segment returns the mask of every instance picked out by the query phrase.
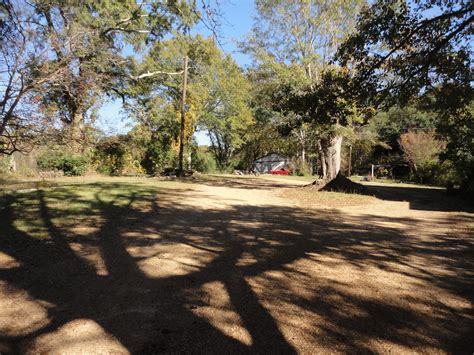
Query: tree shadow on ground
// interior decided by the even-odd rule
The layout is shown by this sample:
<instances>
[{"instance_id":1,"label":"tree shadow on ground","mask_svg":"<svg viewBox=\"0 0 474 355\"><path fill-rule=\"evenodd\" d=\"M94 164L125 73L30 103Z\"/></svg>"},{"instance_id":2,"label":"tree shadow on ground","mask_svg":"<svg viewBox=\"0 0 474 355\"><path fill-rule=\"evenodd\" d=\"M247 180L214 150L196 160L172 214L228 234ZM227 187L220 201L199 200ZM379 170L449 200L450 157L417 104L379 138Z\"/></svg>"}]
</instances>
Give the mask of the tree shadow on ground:
<instances>
[{"instance_id":1,"label":"tree shadow on ground","mask_svg":"<svg viewBox=\"0 0 474 355\"><path fill-rule=\"evenodd\" d=\"M368 190L368 194L383 200L394 201L405 201L410 203L410 209L415 210L464 212L474 213L474 205L472 201L455 196L448 195L445 189L424 187L406 187L392 186L370 185L363 184Z\"/></svg>"},{"instance_id":2,"label":"tree shadow on ground","mask_svg":"<svg viewBox=\"0 0 474 355\"><path fill-rule=\"evenodd\" d=\"M12 288L26 291L31 298L47 302L47 324L18 332L0 333L0 343L10 352L22 353L33 347L37 338L57 330L75 319L92 319L132 353L180 352L241 353L293 353L303 350L291 340L292 334L322 348L351 352L372 352L375 341L416 349L468 352L474 350L473 330L474 242L471 236L433 235L430 239L408 236L404 229L387 227L387 219L370 215L363 223L336 211L314 213L301 209L270 206L236 206L224 209L200 208L178 202L189 194L184 190L161 191L157 197L155 189L102 183L83 186L94 196L87 198L66 189L2 196L0 214L0 251L18 261L17 267L0 269L0 279ZM422 288L433 288L433 294L446 293L472 306L463 308L416 292L400 303L395 297L379 297L370 291L353 292L359 287L350 274L375 269L382 270L396 278L403 278ZM252 339L248 344L240 341L200 313L200 309L213 308L212 295L206 294L202 287L216 282L223 286L229 297L230 306ZM31 220L41 218L41 228L48 238L37 238L19 228L17 222L32 198ZM85 234L75 234L68 221L88 212L95 230ZM94 251L99 254L106 272L98 272L97 265L87 257ZM77 209L56 208L55 202L63 200L82 207ZM348 278L341 278L325 272L340 269ZM189 258L172 257L184 247ZM174 259L174 268L166 268L168 258ZM407 226L424 222L406 219ZM108 193L113 188L121 188L119 193ZM296 265L310 263L309 268ZM81 245L78 252L72 245Z\"/></svg>"}]
</instances>

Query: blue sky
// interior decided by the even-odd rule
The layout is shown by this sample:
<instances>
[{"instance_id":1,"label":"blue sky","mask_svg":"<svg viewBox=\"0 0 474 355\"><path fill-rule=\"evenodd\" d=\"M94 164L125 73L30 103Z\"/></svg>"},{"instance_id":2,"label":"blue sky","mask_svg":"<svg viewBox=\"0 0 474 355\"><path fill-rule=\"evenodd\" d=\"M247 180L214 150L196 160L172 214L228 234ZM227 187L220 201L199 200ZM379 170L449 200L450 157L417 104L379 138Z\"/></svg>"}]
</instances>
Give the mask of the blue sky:
<instances>
[{"instance_id":1,"label":"blue sky","mask_svg":"<svg viewBox=\"0 0 474 355\"><path fill-rule=\"evenodd\" d=\"M238 64L244 67L250 64L250 58L244 54L239 52L237 48L237 42L245 37L250 31L255 13L254 0L224 0L221 7L224 17L221 22L221 33L223 37L220 41L222 46L223 51L227 54L231 54ZM99 117L96 123L97 126L108 134L121 133L126 133L134 123L120 114L121 105L119 100L114 101L105 103L99 112ZM209 144L209 140L205 132L200 132L195 135L199 144ZM194 33L200 33L206 36L210 36L210 32L201 24L195 27Z\"/></svg>"}]
</instances>

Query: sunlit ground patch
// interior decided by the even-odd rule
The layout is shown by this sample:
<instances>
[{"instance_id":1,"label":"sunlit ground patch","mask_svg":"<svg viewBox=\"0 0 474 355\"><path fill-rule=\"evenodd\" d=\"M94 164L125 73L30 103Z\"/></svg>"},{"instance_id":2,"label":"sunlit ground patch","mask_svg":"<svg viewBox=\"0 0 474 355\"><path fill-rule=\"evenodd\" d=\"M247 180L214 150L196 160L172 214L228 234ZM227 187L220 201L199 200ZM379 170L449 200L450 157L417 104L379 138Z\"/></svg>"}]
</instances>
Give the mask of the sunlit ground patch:
<instances>
[{"instance_id":1,"label":"sunlit ground patch","mask_svg":"<svg viewBox=\"0 0 474 355\"><path fill-rule=\"evenodd\" d=\"M34 339L31 343L27 345L27 349L26 354L46 353L53 354L129 354L129 352L117 339L105 332L103 328L93 320L87 319L76 319L65 324L53 332L42 335Z\"/></svg>"}]
</instances>

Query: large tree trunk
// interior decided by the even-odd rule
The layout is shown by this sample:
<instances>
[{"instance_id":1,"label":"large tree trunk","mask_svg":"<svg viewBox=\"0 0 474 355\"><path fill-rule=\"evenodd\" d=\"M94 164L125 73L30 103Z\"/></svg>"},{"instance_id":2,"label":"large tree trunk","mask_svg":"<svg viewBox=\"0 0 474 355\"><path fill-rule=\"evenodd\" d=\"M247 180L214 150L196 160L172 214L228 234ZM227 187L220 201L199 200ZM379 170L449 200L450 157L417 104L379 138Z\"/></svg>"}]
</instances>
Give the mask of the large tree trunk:
<instances>
[{"instance_id":1,"label":"large tree trunk","mask_svg":"<svg viewBox=\"0 0 474 355\"><path fill-rule=\"evenodd\" d=\"M353 182L349 179L343 176L340 171L341 163L341 151L343 136L332 136L332 137L318 140L318 150L319 148L321 167L324 173L322 184L321 181L316 181L311 184L319 186L319 191L331 191L357 193L366 193L367 189L363 185Z\"/></svg>"},{"instance_id":2,"label":"large tree trunk","mask_svg":"<svg viewBox=\"0 0 474 355\"><path fill-rule=\"evenodd\" d=\"M320 170L319 174L322 179L326 179L327 176L326 161L324 152L322 148L321 140L318 140L318 150L319 156Z\"/></svg>"},{"instance_id":3,"label":"large tree trunk","mask_svg":"<svg viewBox=\"0 0 474 355\"><path fill-rule=\"evenodd\" d=\"M335 178L340 171L341 163L341 158L342 136L332 136L332 137L321 139L319 143L321 162L323 175L323 179L327 180L331 180Z\"/></svg>"},{"instance_id":4,"label":"large tree trunk","mask_svg":"<svg viewBox=\"0 0 474 355\"><path fill-rule=\"evenodd\" d=\"M84 120L84 113L75 113L69 125L69 133L68 137L70 146L73 152L80 153L84 152L86 144L86 138Z\"/></svg>"}]
</instances>

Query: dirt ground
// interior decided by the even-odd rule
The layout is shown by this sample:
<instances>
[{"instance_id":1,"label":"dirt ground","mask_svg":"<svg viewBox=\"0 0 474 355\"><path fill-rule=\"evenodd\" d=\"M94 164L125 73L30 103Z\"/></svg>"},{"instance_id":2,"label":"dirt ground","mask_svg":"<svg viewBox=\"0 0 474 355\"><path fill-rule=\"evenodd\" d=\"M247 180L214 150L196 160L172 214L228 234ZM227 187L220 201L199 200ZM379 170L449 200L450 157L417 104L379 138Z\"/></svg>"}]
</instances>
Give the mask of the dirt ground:
<instances>
[{"instance_id":1,"label":"dirt ground","mask_svg":"<svg viewBox=\"0 0 474 355\"><path fill-rule=\"evenodd\" d=\"M316 192L300 188L303 182L278 179L225 177L185 182L168 181L140 183L115 180L81 184L76 187L46 189L2 196L0 208L0 353L105 354L138 353L302 353L439 353L472 354L474 350L474 214L465 204L446 196L442 190L377 185L369 187L374 197Z\"/></svg>"}]
</instances>

